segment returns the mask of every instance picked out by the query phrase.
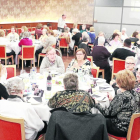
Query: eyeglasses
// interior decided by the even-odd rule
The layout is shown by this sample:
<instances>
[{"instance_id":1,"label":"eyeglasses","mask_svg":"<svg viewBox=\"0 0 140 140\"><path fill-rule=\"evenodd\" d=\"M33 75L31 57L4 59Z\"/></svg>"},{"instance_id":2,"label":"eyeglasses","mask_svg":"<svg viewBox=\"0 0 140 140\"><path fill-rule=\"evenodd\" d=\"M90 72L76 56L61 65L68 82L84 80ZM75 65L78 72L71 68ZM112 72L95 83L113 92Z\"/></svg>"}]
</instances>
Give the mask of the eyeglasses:
<instances>
[{"instance_id":1,"label":"eyeglasses","mask_svg":"<svg viewBox=\"0 0 140 140\"><path fill-rule=\"evenodd\" d=\"M130 63L126 62L125 64L129 65L136 64L134 63Z\"/></svg>"}]
</instances>

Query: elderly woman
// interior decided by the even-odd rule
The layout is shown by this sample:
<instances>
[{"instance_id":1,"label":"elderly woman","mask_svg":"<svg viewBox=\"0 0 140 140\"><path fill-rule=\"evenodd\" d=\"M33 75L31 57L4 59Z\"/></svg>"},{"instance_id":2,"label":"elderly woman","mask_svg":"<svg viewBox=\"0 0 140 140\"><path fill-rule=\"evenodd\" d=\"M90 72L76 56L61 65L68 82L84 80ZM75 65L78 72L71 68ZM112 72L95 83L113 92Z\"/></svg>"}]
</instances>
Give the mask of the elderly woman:
<instances>
[{"instance_id":1,"label":"elderly woman","mask_svg":"<svg viewBox=\"0 0 140 140\"><path fill-rule=\"evenodd\" d=\"M12 77L14 78L9 79L7 84L7 88L9 95L8 99L6 100L1 100L0 103L0 114L4 116L11 117L11 116L17 118L23 118L24 120L25 132L25 139L28 140L34 140L36 137L39 131L43 130L44 124L43 122L38 115L34 109L30 104L24 102L23 99L24 88L24 84L21 78L16 77Z\"/></svg>"},{"instance_id":2,"label":"elderly woman","mask_svg":"<svg viewBox=\"0 0 140 140\"><path fill-rule=\"evenodd\" d=\"M91 55L90 54L90 48L88 46L89 39L89 35L87 33L86 36L85 34L83 38L82 36L82 41L78 47L79 48L83 48L86 52L87 56Z\"/></svg>"},{"instance_id":3,"label":"elderly woman","mask_svg":"<svg viewBox=\"0 0 140 140\"><path fill-rule=\"evenodd\" d=\"M88 59L87 61L87 55L84 49L80 48L79 50L78 48L75 54L75 59L72 60L69 65L67 69L69 71L75 71L73 72L78 73L79 69L80 70L85 74L91 74L91 63ZM92 65L97 66L95 64Z\"/></svg>"},{"instance_id":4,"label":"elderly woman","mask_svg":"<svg viewBox=\"0 0 140 140\"><path fill-rule=\"evenodd\" d=\"M49 101L48 103L49 107L54 108L64 107L68 110L72 110L74 112L78 112L76 113L83 112L91 112L91 108L94 106L94 100L90 97L88 93L82 90L79 90L78 85L79 81L78 83L78 76L75 74L68 74L64 77L63 81L65 90L64 91L60 91L55 94ZM80 101L83 100L82 102Z\"/></svg>"},{"instance_id":5,"label":"elderly woman","mask_svg":"<svg viewBox=\"0 0 140 140\"><path fill-rule=\"evenodd\" d=\"M98 38L102 36L105 37L104 34L104 32L100 31L98 34L98 35L94 42L94 46L97 46L98 44ZM106 38L105 40L104 47L106 43L110 45L108 41L107 40Z\"/></svg>"},{"instance_id":6,"label":"elderly woman","mask_svg":"<svg viewBox=\"0 0 140 140\"><path fill-rule=\"evenodd\" d=\"M94 46L92 53L93 60L96 65L102 69L106 70L105 71L105 78L108 84L110 82L111 78L111 69L109 64L108 59L110 56L111 55L109 51L108 53L108 51L104 46L105 38L102 36L98 38L98 46Z\"/></svg>"},{"instance_id":7,"label":"elderly woman","mask_svg":"<svg viewBox=\"0 0 140 140\"><path fill-rule=\"evenodd\" d=\"M26 26L22 26L21 28L21 32L19 38L20 39L22 39L24 36L23 37L24 33L24 32L28 32L28 28ZM31 34L30 35L31 37Z\"/></svg>"},{"instance_id":8,"label":"elderly woman","mask_svg":"<svg viewBox=\"0 0 140 140\"><path fill-rule=\"evenodd\" d=\"M130 37L131 42L134 43L134 46L140 46L140 44L139 40L140 42L139 37L139 33L136 31L135 31L132 36L133 37Z\"/></svg>"},{"instance_id":9,"label":"elderly woman","mask_svg":"<svg viewBox=\"0 0 140 140\"><path fill-rule=\"evenodd\" d=\"M32 40L30 38L29 40L30 34L29 32L24 32L23 35L23 39L20 40L19 45L22 49L22 45L32 46L33 44ZM26 66L30 66L30 60L26 60ZM20 55L22 55L22 50L21 48ZM21 61L20 62L21 64Z\"/></svg>"},{"instance_id":10,"label":"elderly woman","mask_svg":"<svg viewBox=\"0 0 140 140\"><path fill-rule=\"evenodd\" d=\"M131 117L136 110L137 110L137 106L135 97L133 91L132 93L132 89L134 89L135 83L136 80L134 75L131 71L127 70L121 70L123 71L119 71L116 76L116 82L118 85L121 93L115 96L114 99L110 102L110 106L107 108L103 108L97 100L95 99L96 104L95 107L106 117L106 121L108 133L117 136L122 137L126 137L130 121Z\"/></svg>"},{"instance_id":11,"label":"elderly woman","mask_svg":"<svg viewBox=\"0 0 140 140\"><path fill-rule=\"evenodd\" d=\"M14 26L11 27L11 31L7 36L8 40L11 41L19 40L19 35L16 33L15 28Z\"/></svg>"},{"instance_id":12,"label":"elderly woman","mask_svg":"<svg viewBox=\"0 0 140 140\"><path fill-rule=\"evenodd\" d=\"M121 43L119 40L119 34L118 33L114 33L112 36L112 40L110 41L110 45L113 46L119 47L123 45Z\"/></svg>"},{"instance_id":13,"label":"elderly woman","mask_svg":"<svg viewBox=\"0 0 140 140\"><path fill-rule=\"evenodd\" d=\"M10 56L13 55L13 59L15 59L15 52L13 50L12 51L11 44L8 40L8 39L4 37L5 35L5 34L4 30L0 29L0 45L5 45L6 47L6 56ZM9 62L10 65L12 61L10 57ZM7 60L6 59L6 61L7 61Z\"/></svg>"},{"instance_id":14,"label":"elderly woman","mask_svg":"<svg viewBox=\"0 0 140 140\"><path fill-rule=\"evenodd\" d=\"M93 44L95 40L96 36L95 34L94 27L90 27L90 32L89 33L90 39L89 43Z\"/></svg>"},{"instance_id":15,"label":"elderly woman","mask_svg":"<svg viewBox=\"0 0 140 140\"><path fill-rule=\"evenodd\" d=\"M0 100L4 98L5 99L7 99L9 95L7 92L6 88L1 84L5 82L7 77L7 73L6 69L4 65L0 64Z\"/></svg>"}]
</instances>

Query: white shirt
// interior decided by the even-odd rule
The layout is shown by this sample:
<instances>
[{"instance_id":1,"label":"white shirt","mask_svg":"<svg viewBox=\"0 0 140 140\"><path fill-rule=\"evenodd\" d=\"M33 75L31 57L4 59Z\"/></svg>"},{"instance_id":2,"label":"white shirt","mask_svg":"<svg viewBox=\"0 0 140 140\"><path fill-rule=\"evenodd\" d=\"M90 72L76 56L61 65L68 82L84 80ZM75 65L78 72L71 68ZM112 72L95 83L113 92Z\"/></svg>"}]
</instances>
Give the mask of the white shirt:
<instances>
[{"instance_id":1,"label":"white shirt","mask_svg":"<svg viewBox=\"0 0 140 140\"><path fill-rule=\"evenodd\" d=\"M44 126L44 123L43 122L39 117L32 106L28 103L23 102L20 98L9 98L6 100L0 100L0 114L4 116L16 118L23 118L24 120L25 132L25 136L26 140L34 140L36 137L38 132L42 130Z\"/></svg>"},{"instance_id":2,"label":"white shirt","mask_svg":"<svg viewBox=\"0 0 140 140\"><path fill-rule=\"evenodd\" d=\"M14 35L13 33L9 33L7 36L8 40L11 41L19 40L19 36L15 31Z\"/></svg>"},{"instance_id":3,"label":"white shirt","mask_svg":"<svg viewBox=\"0 0 140 140\"><path fill-rule=\"evenodd\" d=\"M58 23L58 27L61 28L65 28L63 27L67 24L65 24L65 20L64 20L61 18L59 18Z\"/></svg>"},{"instance_id":4,"label":"white shirt","mask_svg":"<svg viewBox=\"0 0 140 140\"><path fill-rule=\"evenodd\" d=\"M10 53L12 50L11 46L10 48L10 43L8 39L4 37L0 37L0 45L6 45L6 53Z\"/></svg>"},{"instance_id":5,"label":"white shirt","mask_svg":"<svg viewBox=\"0 0 140 140\"><path fill-rule=\"evenodd\" d=\"M121 35L121 39L123 40L123 43L125 39L128 38L127 34L126 33L123 35Z\"/></svg>"}]
</instances>

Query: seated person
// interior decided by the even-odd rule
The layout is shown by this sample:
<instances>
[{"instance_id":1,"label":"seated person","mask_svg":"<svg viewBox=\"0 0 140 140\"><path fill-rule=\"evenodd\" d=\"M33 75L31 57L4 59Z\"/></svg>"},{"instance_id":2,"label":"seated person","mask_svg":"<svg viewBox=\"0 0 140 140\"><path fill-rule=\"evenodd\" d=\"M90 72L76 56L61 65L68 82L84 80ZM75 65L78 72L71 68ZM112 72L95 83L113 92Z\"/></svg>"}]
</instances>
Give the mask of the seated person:
<instances>
[{"instance_id":1,"label":"seated person","mask_svg":"<svg viewBox=\"0 0 140 140\"><path fill-rule=\"evenodd\" d=\"M83 112L91 112L91 109L94 105L94 101L89 95L89 94L82 90L79 90L78 87L79 86L78 81L78 76L75 74L68 74L64 77L63 81L65 90L64 91L60 91L55 94L49 101L48 103L49 107L54 108L64 107L68 110L74 108L78 103L79 105L80 100L83 98L85 99L82 102L76 109L72 110L74 112L78 112L76 113Z\"/></svg>"},{"instance_id":2,"label":"seated person","mask_svg":"<svg viewBox=\"0 0 140 140\"><path fill-rule=\"evenodd\" d=\"M42 130L44 126L44 124L43 122L38 115L34 109L31 104L27 103L26 104L23 100L24 86L23 80L17 77L12 77L14 78L9 79L7 84L7 88L9 95L8 99L6 100L0 100L0 114L4 116L16 118L20 118L24 119L25 135L26 140L34 140L36 137L38 132Z\"/></svg>"},{"instance_id":3,"label":"seated person","mask_svg":"<svg viewBox=\"0 0 140 140\"><path fill-rule=\"evenodd\" d=\"M122 28L121 37L121 39L124 43L124 40L128 38L128 37L126 33L126 28Z\"/></svg>"},{"instance_id":4,"label":"seated person","mask_svg":"<svg viewBox=\"0 0 140 140\"><path fill-rule=\"evenodd\" d=\"M21 47L20 55L22 55L22 45L32 46L33 44L32 40L30 38L29 40L30 34L29 32L24 32L23 35L23 39L21 39L18 45ZM26 65L27 67L30 66L31 61L30 60L26 60ZM20 63L21 65L21 61L20 59Z\"/></svg>"},{"instance_id":5,"label":"seated person","mask_svg":"<svg viewBox=\"0 0 140 140\"><path fill-rule=\"evenodd\" d=\"M101 31L100 33L99 31L97 38L95 38L94 45L95 46L99 45L98 44L98 38L102 36L105 38L104 34L105 33ZM105 40L104 47L107 43L110 47L110 45L109 43L106 38Z\"/></svg>"},{"instance_id":6,"label":"seated person","mask_svg":"<svg viewBox=\"0 0 140 140\"><path fill-rule=\"evenodd\" d=\"M87 61L87 56L85 50L81 48L79 50L78 48L75 54L75 59L72 59L72 60L69 65L67 69L67 71L72 71L76 73L78 73L79 70L83 70L81 71L85 74L91 74L91 63L88 59ZM96 66L93 62L93 66L95 66L96 68Z\"/></svg>"},{"instance_id":7,"label":"seated person","mask_svg":"<svg viewBox=\"0 0 140 140\"><path fill-rule=\"evenodd\" d=\"M42 32L42 34L39 39L43 45L43 43L44 43L48 36L47 35L47 29L43 29Z\"/></svg>"},{"instance_id":8,"label":"seated person","mask_svg":"<svg viewBox=\"0 0 140 140\"><path fill-rule=\"evenodd\" d=\"M82 38L82 33L80 33L78 29L73 29L73 33L72 40L76 41L75 42L74 45L77 46L78 46L80 41Z\"/></svg>"},{"instance_id":9,"label":"seated person","mask_svg":"<svg viewBox=\"0 0 140 140\"><path fill-rule=\"evenodd\" d=\"M0 29L0 45L5 45L6 47L6 56L14 55L13 56L13 60L15 60L15 53L12 49L10 45L11 45L8 39L4 37L5 35L5 34L4 30ZM9 64L13 63L12 62L11 57L9 60Z\"/></svg>"},{"instance_id":10,"label":"seated person","mask_svg":"<svg viewBox=\"0 0 140 140\"><path fill-rule=\"evenodd\" d=\"M7 73L6 69L4 65L0 64L0 100L4 98L5 99L7 99L9 95L10 94L8 94L6 89L2 83L4 83L5 82L7 77Z\"/></svg>"},{"instance_id":11,"label":"seated person","mask_svg":"<svg viewBox=\"0 0 140 140\"><path fill-rule=\"evenodd\" d=\"M70 31L73 35L73 30L76 29L77 29L77 24L75 22L73 25L73 28L70 29Z\"/></svg>"},{"instance_id":12,"label":"seated person","mask_svg":"<svg viewBox=\"0 0 140 140\"><path fill-rule=\"evenodd\" d=\"M140 42L139 38L139 34L136 30L134 33L133 31L132 37L128 38L130 39L133 44L134 42L134 46L140 46L140 43L139 40Z\"/></svg>"},{"instance_id":13,"label":"seated person","mask_svg":"<svg viewBox=\"0 0 140 140\"><path fill-rule=\"evenodd\" d=\"M51 30L49 30L48 33L48 37L46 38L45 39L41 44L43 47L37 50L36 49L35 55L38 61L38 57L39 53L46 53L46 49L51 46L56 45L56 38L54 36L54 32Z\"/></svg>"},{"instance_id":14,"label":"seated person","mask_svg":"<svg viewBox=\"0 0 140 140\"><path fill-rule=\"evenodd\" d=\"M128 56L125 60L125 69L128 70L132 71L135 77L136 77L136 71L134 70L135 64L135 57L131 56ZM118 88L119 89L117 84L116 83L116 76L115 78L111 80L110 85L112 85L113 89L114 87L115 93L116 95L117 93Z\"/></svg>"},{"instance_id":15,"label":"seated person","mask_svg":"<svg viewBox=\"0 0 140 140\"><path fill-rule=\"evenodd\" d=\"M113 57L116 58L124 60L126 59L126 57L130 56L134 56L135 58L135 54L136 53L132 52L131 47L131 40L129 39L125 39L124 42L124 46L121 48L117 48L112 54L110 58L110 60L113 60Z\"/></svg>"},{"instance_id":16,"label":"seated person","mask_svg":"<svg viewBox=\"0 0 140 140\"><path fill-rule=\"evenodd\" d=\"M46 51L46 56L44 57L40 67L40 73L47 72L48 71L55 70L59 73L64 73L65 71L65 67L63 61L61 57L57 55L55 49L52 47L48 47Z\"/></svg>"},{"instance_id":17,"label":"seated person","mask_svg":"<svg viewBox=\"0 0 140 140\"><path fill-rule=\"evenodd\" d=\"M42 27L42 24L38 24L36 27L35 32L35 39L38 39L40 38L42 34L42 29L41 31ZM37 36L36 37L36 35L37 35ZM37 37L38 37L39 38L37 38Z\"/></svg>"},{"instance_id":18,"label":"seated person","mask_svg":"<svg viewBox=\"0 0 140 140\"><path fill-rule=\"evenodd\" d=\"M24 32L28 32L28 28L26 26L22 26L21 28L21 32L19 38L20 39L22 39L24 36ZM29 36L31 37L31 32Z\"/></svg>"},{"instance_id":19,"label":"seated person","mask_svg":"<svg viewBox=\"0 0 140 140\"><path fill-rule=\"evenodd\" d=\"M90 32L89 33L90 39L89 43L92 44L94 43L96 37L94 29L94 27L90 27Z\"/></svg>"},{"instance_id":20,"label":"seated person","mask_svg":"<svg viewBox=\"0 0 140 140\"><path fill-rule=\"evenodd\" d=\"M119 40L119 34L118 33L114 33L112 36L112 40L110 42L111 47L112 46L121 47L122 45L120 41Z\"/></svg>"},{"instance_id":21,"label":"seated person","mask_svg":"<svg viewBox=\"0 0 140 140\"><path fill-rule=\"evenodd\" d=\"M88 46L89 38L89 36L88 35L84 35L83 39L82 37L82 41L79 45L78 48L83 48L86 52L87 56L90 56L90 50Z\"/></svg>"},{"instance_id":22,"label":"seated person","mask_svg":"<svg viewBox=\"0 0 140 140\"><path fill-rule=\"evenodd\" d=\"M116 82L119 87L121 93L115 96L111 102L110 101L110 106L107 108L103 108L97 100L95 99L96 104L95 107L104 115L106 119L107 129L108 133L119 137L126 137L130 121L131 117L135 112L137 108L135 97L133 94L132 89L134 89L135 83L136 80L134 75L131 71L127 70L121 70L123 71L119 71L116 76Z\"/></svg>"},{"instance_id":23,"label":"seated person","mask_svg":"<svg viewBox=\"0 0 140 140\"><path fill-rule=\"evenodd\" d=\"M19 40L19 36L15 31L15 27L13 26L11 27L11 31L7 36L8 40L11 41L16 41L17 40L18 41Z\"/></svg>"},{"instance_id":24,"label":"seated person","mask_svg":"<svg viewBox=\"0 0 140 140\"><path fill-rule=\"evenodd\" d=\"M99 67L101 68L99 69L104 69L105 71L105 78L108 84L110 82L111 78L111 69L109 64L108 59L110 56L111 55L109 51L108 53L108 51L104 46L105 38L102 36L98 38L98 46L94 46L92 53L93 60L95 64Z\"/></svg>"}]
</instances>

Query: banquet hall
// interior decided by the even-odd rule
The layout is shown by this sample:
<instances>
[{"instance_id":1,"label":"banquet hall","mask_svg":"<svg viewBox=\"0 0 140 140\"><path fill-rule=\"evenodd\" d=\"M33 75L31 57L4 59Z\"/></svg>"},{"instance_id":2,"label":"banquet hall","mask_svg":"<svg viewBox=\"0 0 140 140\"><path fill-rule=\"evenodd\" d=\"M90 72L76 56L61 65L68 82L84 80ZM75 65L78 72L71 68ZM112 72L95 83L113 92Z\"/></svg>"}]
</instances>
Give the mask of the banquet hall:
<instances>
[{"instance_id":1,"label":"banquet hall","mask_svg":"<svg viewBox=\"0 0 140 140\"><path fill-rule=\"evenodd\" d=\"M1 0L0 23L0 140L127 140L140 140L140 127L139 123L140 119L140 15L140 0L69 0L43 0L39 1L35 0L26 0L22 1L18 0Z\"/></svg>"}]
</instances>

